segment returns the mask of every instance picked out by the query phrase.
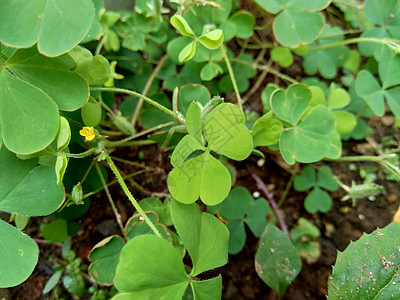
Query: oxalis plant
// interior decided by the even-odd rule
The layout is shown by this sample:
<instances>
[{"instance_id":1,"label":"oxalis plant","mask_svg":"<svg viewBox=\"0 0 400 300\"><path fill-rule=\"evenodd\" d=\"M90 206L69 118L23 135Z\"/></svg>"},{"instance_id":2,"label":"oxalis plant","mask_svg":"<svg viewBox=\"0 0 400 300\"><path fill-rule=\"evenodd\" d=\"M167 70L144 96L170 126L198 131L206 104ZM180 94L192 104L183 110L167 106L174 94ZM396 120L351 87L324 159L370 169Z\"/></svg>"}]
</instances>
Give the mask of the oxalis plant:
<instances>
[{"instance_id":1,"label":"oxalis plant","mask_svg":"<svg viewBox=\"0 0 400 300\"><path fill-rule=\"evenodd\" d=\"M5 213L0 221L0 288L17 286L28 278L38 263L38 243L23 232L31 217L42 216L41 233L48 242L63 243L63 255L43 292L48 293L61 281L68 292L78 296L92 295L92 299L220 299L222 295L222 276L211 277L206 272L227 264L229 254L239 254L246 242L245 224L259 241L255 257L255 271L271 289L270 299L280 298L301 270L302 258L312 264L320 255L319 228L304 217L289 231L280 210L291 187L305 193L304 207L309 214L329 212L334 201L328 192L340 188L345 192L342 201L351 199L356 206L361 199L381 195L385 190L374 182L344 183L322 162L373 162L385 171L389 180L400 181L398 142L373 155L342 156L342 142L350 139L361 140L371 134L368 118L389 113L400 119L400 42L399 31L400 5L398 0L335 1L331 0L254 0L258 15L242 10L238 2L229 0L203 1L159 1L141 0L120 10L104 0L57 0L51 1L5 0L0 5L0 210ZM400 225L394 223L365 235L339 254L329 281L328 299L389 299L399 297ZM121 233L109 236L90 249L88 273L70 249L70 237L79 230L78 220L90 206L90 197L104 190ZM252 156L264 158L266 152L272 153L292 175L281 199L277 201L256 173L251 177L265 198L255 199L245 187L234 186L236 174L231 161L243 161ZM133 181L134 176L155 171L153 167L111 155L116 149L144 147L157 143L172 165L166 181L168 193L152 193ZM133 206L135 213L124 222L108 188L117 182ZM296 60L301 62L307 77L294 79L283 72ZM140 170L126 175L115 163L131 165ZM130 191L126 181L149 197L139 200ZM342 18L343 27L326 23L326 16ZM114 286L117 291L101 292L100 286ZM270 72L279 84L264 82ZM262 90L261 99L253 99L258 88ZM256 103L263 109L257 111L248 103ZM271 32L271 40L266 40L264 32Z\"/></svg>"}]
</instances>

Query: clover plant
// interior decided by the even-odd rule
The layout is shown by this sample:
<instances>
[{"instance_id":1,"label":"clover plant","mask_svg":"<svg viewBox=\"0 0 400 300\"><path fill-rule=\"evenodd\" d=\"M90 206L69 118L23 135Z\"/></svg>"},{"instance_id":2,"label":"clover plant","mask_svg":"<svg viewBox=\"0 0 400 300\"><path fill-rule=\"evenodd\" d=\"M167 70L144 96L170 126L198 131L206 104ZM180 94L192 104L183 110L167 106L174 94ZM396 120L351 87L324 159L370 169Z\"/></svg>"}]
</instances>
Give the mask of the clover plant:
<instances>
[{"instance_id":1,"label":"clover plant","mask_svg":"<svg viewBox=\"0 0 400 300\"><path fill-rule=\"evenodd\" d=\"M227 221L226 225L230 232L229 247L229 254L238 254L243 248L246 241L245 223L248 226L255 237L259 237L267 223L266 217L270 210L268 202L263 198L256 199L255 201L247 189L243 187L233 188L227 198L221 203L216 206L210 207L213 213L217 213Z\"/></svg>"},{"instance_id":2,"label":"clover plant","mask_svg":"<svg viewBox=\"0 0 400 300\"><path fill-rule=\"evenodd\" d=\"M61 260L55 259L54 271L43 292L59 297L59 281L73 297L92 294L92 299L177 299L184 297L202 300L222 298L222 279L219 268L228 262L228 254L238 254L246 244L246 224L259 242L255 250L255 271L271 289L270 298L282 297L290 284L300 272L303 258L310 264L320 257L319 228L303 217L289 230L281 213L293 184L295 191L308 192L303 205L308 213L329 212L335 200L326 191L344 190L343 200L379 196L385 189L369 179L361 184L344 182L334 175L325 162L369 162L384 170L388 180L400 182L399 148L395 140L377 148L374 155L344 156L348 139L362 140L373 133L370 119L392 114L397 129L400 116L399 0L346 0L254 0L254 8L242 10L239 2L230 0L201 1L197 0L140 0L127 11L112 9L115 3L105 3L101 0L3 0L0 5L0 210L6 214L0 221L0 288L18 286L29 277L38 262L39 246L24 232L33 216L41 216L40 232L48 242L63 243ZM398 274L397 223L360 238L340 254L329 281L329 299L356 298L398 298L397 278ZM88 272L71 249L71 237L80 230L80 218L90 209L92 196L104 190L120 232L97 242L90 252ZM262 173L265 181L272 175L255 165L253 155L274 161L291 175L281 199L277 202L257 174ZM110 186L117 183L134 209L123 221L120 200L116 206ZM255 200L249 191L256 192L255 187L244 188L237 178L245 168L265 197ZM135 180L136 175L146 177L143 186ZM109 293L101 289L100 285L113 286ZM149 189L150 183L157 187L157 192ZM156 145L150 155L147 147ZM148 174L159 174L156 181ZM135 189L134 195L126 183Z\"/></svg>"},{"instance_id":3,"label":"clover plant","mask_svg":"<svg viewBox=\"0 0 400 300\"><path fill-rule=\"evenodd\" d=\"M322 166L316 173L315 169L310 166L307 166L302 169L301 175L297 175L294 179L294 188L298 191L306 191L312 188L311 192L307 196L305 199L304 204L305 209L310 213L314 213L318 211L323 212L328 212L332 207L332 198L324 189L331 191L336 191L339 186L337 182L332 177L332 172L330 168L326 166Z\"/></svg>"}]
</instances>

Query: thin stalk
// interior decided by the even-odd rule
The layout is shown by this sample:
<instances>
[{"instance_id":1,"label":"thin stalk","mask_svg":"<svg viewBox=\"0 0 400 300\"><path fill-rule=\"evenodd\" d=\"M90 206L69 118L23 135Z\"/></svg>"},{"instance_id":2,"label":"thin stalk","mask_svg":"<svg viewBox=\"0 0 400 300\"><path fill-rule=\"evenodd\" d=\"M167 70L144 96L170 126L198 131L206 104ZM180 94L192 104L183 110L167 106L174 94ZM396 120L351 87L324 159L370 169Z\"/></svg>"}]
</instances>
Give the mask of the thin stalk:
<instances>
[{"instance_id":1,"label":"thin stalk","mask_svg":"<svg viewBox=\"0 0 400 300\"><path fill-rule=\"evenodd\" d=\"M358 43L363 42L369 42L388 45L389 47L397 52L399 52L400 51L395 49L397 45L394 45L394 43L399 43L400 41L399 40L391 39L384 38L384 39L364 37L357 37L359 38L354 38L346 40L340 41L336 43L325 45L321 45L313 47L308 48L309 51L323 50L337 47L345 45Z\"/></svg>"},{"instance_id":2,"label":"thin stalk","mask_svg":"<svg viewBox=\"0 0 400 300\"><path fill-rule=\"evenodd\" d=\"M239 107L241 111L243 111L242 102L241 98L237 85L234 75L233 70L226 52L224 47L223 44L220 48L226 64L234 89L236 95L238 107Z\"/></svg>"},{"instance_id":3,"label":"thin stalk","mask_svg":"<svg viewBox=\"0 0 400 300\"><path fill-rule=\"evenodd\" d=\"M95 161L93 160L90 165L88 169L86 171L80 182L82 185L83 183L86 179L91 170L94 165Z\"/></svg>"},{"instance_id":4,"label":"thin stalk","mask_svg":"<svg viewBox=\"0 0 400 300\"><path fill-rule=\"evenodd\" d=\"M292 186L294 179L296 175L295 173L292 173L290 178L289 181L286 186L283 194L279 200L277 206L280 208L283 204L286 199L289 192Z\"/></svg>"},{"instance_id":5,"label":"thin stalk","mask_svg":"<svg viewBox=\"0 0 400 300\"><path fill-rule=\"evenodd\" d=\"M266 70L262 70L261 74L258 77L255 83L252 87L245 95L243 98L243 103L245 103L258 89L265 79L269 72L269 70L265 69ZM272 64L272 60L270 60L267 65L268 65L270 68ZM262 50L261 52L263 52ZM257 59L256 60L257 62Z\"/></svg>"},{"instance_id":6,"label":"thin stalk","mask_svg":"<svg viewBox=\"0 0 400 300\"><path fill-rule=\"evenodd\" d=\"M108 154L109 153L104 152L105 154L105 158L110 167L114 173L121 187L136 210L151 229L154 233L156 235L161 238L161 234L152 222L148 217L140 206L136 199L133 196L126 185L120 173L113 162Z\"/></svg>"},{"instance_id":7,"label":"thin stalk","mask_svg":"<svg viewBox=\"0 0 400 300\"><path fill-rule=\"evenodd\" d=\"M139 140L139 141L121 142L116 142L118 143L117 146L122 147L140 146L149 145L153 144L158 143L157 141L149 140ZM110 142L106 142L106 147L112 147L116 146L114 143Z\"/></svg>"},{"instance_id":8,"label":"thin stalk","mask_svg":"<svg viewBox=\"0 0 400 300\"><path fill-rule=\"evenodd\" d=\"M251 174L256 183L256 184L260 190L261 190L268 201L274 212L277 218L279 226L284 233L287 234L290 238L290 235L286 224L279 210L279 208L276 203L271 194L262 180L255 174Z\"/></svg>"},{"instance_id":9,"label":"thin stalk","mask_svg":"<svg viewBox=\"0 0 400 300\"><path fill-rule=\"evenodd\" d=\"M129 240L128 239L126 232L122 223L121 216L118 211L117 207L116 207L114 202L110 193L106 182L99 166L97 162L95 165L95 166L104 190L106 194L111 207L115 216L117 222L124 237L125 241Z\"/></svg>"},{"instance_id":10,"label":"thin stalk","mask_svg":"<svg viewBox=\"0 0 400 300\"><path fill-rule=\"evenodd\" d=\"M143 131L132 136L130 136L122 140L118 141L109 141L108 140L107 145L111 147L119 146L121 142L122 143L125 143L131 141L131 140L136 138L147 134L160 129L173 125L175 125L175 122L173 121L171 122L165 123Z\"/></svg>"},{"instance_id":11,"label":"thin stalk","mask_svg":"<svg viewBox=\"0 0 400 300\"><path fill-rule=\"evenodd\" d=\"M298 84L300 82L293 78L282 73L278 71L277 71L273 68L266 65L254 64L247 62L239 60L235 60L235 62L251 66L252 68L263 71L263 70L267 70L270 73L290 83L294 84Z\"/></svg>"},{"instance_id":12,"label":"thin stalk","mask_svg":"<svg viewBox=\"0 0 400 300\"><path fill-rule=\"evenodd\" d=\"M171 110L163 106L157 102L137 92L126 89L111 87L91 87L90 89L93 91L98 91L102 92L102 91L118 93L124 93L126 94L135 96L149 103L157 108L174 117L174 118L178 118L180 120L184 120L183 116L178 112L174 112Z\"/></svg>"},{"instance_id":13,"label":"thin stalk","mask_svg":"<svg viewBox=\"0 0 400 300\"><path fill-rule=\"evenodd\" d=\"M156 169L148 167L146 165L133 162L129 160L127 160L120 158L112 156L111 155L111 159L115 161L121 162L122 163L131 165L137 167L145 169L149 171L155 171Z\"/></svg>"},{"instance_id":14,"label":"thin stalk","mask_svg":"<svg viewBox=\"0 0 400 300\"><path fill-rule=\"evenodd\" d=\"M107 34L106 36L106 32L105 31L102 37L97 45L96 50L95 48L94 56L98 55L100 53L103 46L105 42Z\"/></svg>"},{"instance_id":15,"label":"thin stalk","mask_svg":"<svg viewBox=\"0 0 400 300\"><path fill-rule=\"evenodd\" d=\"M153 170L144 169L124 176L122 176L124 180L134 177L143 173L149 172ZM102 187L95 190L84 195L83 195L82 199L84 199L103 190L104 188ZM119 182L118 181L117 179L114 180L110 181L107 185L107 187L109 187Z\"/></svg>"},{"instance_id":16,"label":"thin stalk","mask_svg":"<svg viewBox=\"0 0 400 300\"><path fill-rule=\"evenodd\" d=\"M167 59L169 54L165 54L160 60L155 68L149 77L143 90L142 93L143 96L146 96L149 91L154 80L156 76ZM143 105L144 100L145 99L141 98L140 99L137 106L136 105L135 111L132 117L131 122L131 123L134 128L135 125Z\"/></svg>"}]
</instances>

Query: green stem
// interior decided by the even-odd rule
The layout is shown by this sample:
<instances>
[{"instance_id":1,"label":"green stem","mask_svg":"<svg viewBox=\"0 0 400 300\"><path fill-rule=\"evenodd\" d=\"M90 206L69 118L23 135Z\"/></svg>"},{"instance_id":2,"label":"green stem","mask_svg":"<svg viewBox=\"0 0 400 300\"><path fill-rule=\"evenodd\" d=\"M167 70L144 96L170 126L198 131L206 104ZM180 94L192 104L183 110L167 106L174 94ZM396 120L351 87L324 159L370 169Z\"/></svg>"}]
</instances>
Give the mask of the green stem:
<instances>
[{"instance_id":1,"label":"green stem","mask_svg":"<svg viewBox=\"0 0 400 300\"><path fill-rule=\"evenodd\" d=\"M238 106L239 107L241 111L243 111L241 98L237 85L234 75L233 70L226 52L223 44L220 48L226 64L228 69L229 74L233 85L237 100Z\"/></svg>"},{"instance_id":2,"label":"green stem","mask_svg":"<svg viewBox=\"0 0 400 300\"><path fill-rule=\"evenodd\" d=\"M181 122L185 119L184 118L181 113L177 112L173 112L173 111L163 106L157 102L137 92L126 89L111 87L91 87L90 89L93 91L98 91L102 92L103 91L107 92L120 93L124 93L126 94L135 96L149 103L157 108L174 117L174 118L178 118Z\"/></svg>"},{"instance_id":3,"label":"green stem","mask_svg":"<svg viewBox=\"0 0 400 300\"><path fill-rule=\"evenodd\" d=\"M125 240L127 241L128 239L126 233L126 232L122 223L121 216L118 211L118 209L117 209L110 193L103 175L99 166L97 162L95 165L95 166L101 182L105 191L110 204L114 214L117 222L123 235Z\"/></svg>"},{"instance_id":4,"label":"green stem","mask_svg":"<svg viewBox=\"0 0 400 300\"><path fill-rule=\"evenodd\" d=\"M286 199L289 192L292 186L294 179L296 175L295 173L292 173L288 183L287 184L285 188L284 192L282 196L279 200L277 204L278 207L280 208L283 204Z\"/></svg>"},{"instance_id":5,"label":"green stem","mask_svg":"<svg viewBox=\"0 0 400 300\"><path fill-rule=\"evenodd\" d=\"M152 140L139 140L139 141L121 142L119 141L115 143L111 141L112 142L106 142L105 146L108 148L114 147L117 146L122 147L141 146L155 144L159 142Z\"/></svg>"},{"instance_id":6,"label":"green stem","mask_svg":"<svg viewBox=\"0 0 400 300\"><path fill-rule=\"evenodd\" d=\"M377 163L386 170L392 173L399 178L400 178L400 169L396 166L387 161L386 158L391 155L396 155L395 153L400 151L400 147L387 153L385 153L379 156L352 156L342 157L335 159L325 159L323 160L332 161L347 161L351 162L356 161L368 161Z\"/></svg>"},{"instance_id":7,"label":"green stem","mask_svg":"<svg viewBox=\"0 0 400 300\"><path fill-rule=\"evenodd\" d=\"M142 131L139 133L119 141L111 141L107 142L107 146L109 146L113 147L118 146L121 144L131 141L131 140L136 138L147 134L160 129L173 125L175 125L175 122L171 121L173 122L164 123L144 131Z\"/></svg>"},{"instance_id":8,"label":"green stem","mask_svg":"<svg viewBox=\"0 0 400 300\"><path fill-rule=\"evenodd\" d=\"M98 148L92 148L84 152L76 154L71 153L61 152L60 152L56 154L61 154L67 156L65 157L76 158L84 158L94 153L97 149Z\"/></svg>"},{"instance_id":9,"label":"green stem","mask_svg":"<svg viewBox=\"0 0 400 300\"><path fill-rule=\"evenodd\" d=\"M167 59L169 54L165 54L160 60L156 67L151 74L147 81L142 93L143 96L146 96L149 91L154 80L156 76ZM131 120L131 123L134 128L135 125L137 120L140 113L141 109L142 108L144 99L141 98L139 101ZM158 2L158 1L159 0L155 1Z\"/></svg>"},{"instance_id":10,"label":"green stem","mask_svg":"<svg viewBox=\"0 0 400 300\"><path fill-rule=\"evenodd\" d=\"M131 178L144 173L152 171L153 170L148 169L144 169L130 174L125 176L122 176L124 180ZM102 187L95 190L84 195L83 194L82 200L103 190L104 188ZM119 180L114 179L116 180L110 181L107 185L107 187L109 187L119 182L117 181Z\"/></svg>"},{"instance_id":11,"label":"green stem","mask_svg":"<svg viewBox=\"0 0 400 300\"><path fill-rule=\"evenodd\" d=\"M350 44L353 44L363 42L369 42L383 44L388 46L393 50L397 52L399 52L400 50L398 49L399 45L396 44L400 42L399 40L391 39L383 38L385 39L362 37L357 37L359 38L354 38L346 40L341 41L336 43L325 45L321 45L313 47L308 48L309 51L323 50L333 48Z\"/></svg>"},{"instance_id":12,"label":"green stem","mask_svg":"<svg viewBox=\"0 0 400 300\"><path fill-rule=\"evenodd\" d=\"M146 223L158 237L162 237L159 231L148 217L140 206L136 199L133 196L126 185L120 173L113 162L108 154L109 153L103 152L106 153L105 158L110 167L114 173L125 194L126 194L128 198L131 202L134 207Z\"/></svg>"},{"instance_id":13,"label":"green stem","mask_svg":"<svg viewBox=\"0 0 400 300\"><path fill-rule=\"evenodd\" d=\"M284 74L278 71L277 71L273 68L266 65L254 64L247 62L239 60L236 60L237 63L239 63L251 66L252 68L263 71L266 70L270 73L284 80L293 84L297 84L300 83L300 82L291 77Z\"/></svg>"},{"instance_id":14,"label":"green stem","mask_svg":"<svg viewBox=\"0 0 400 300\"><path fill-rule=\"evenodd\" d=\"M102 37L97 46L95 50L94 55L95 56L99 54L106 40L106 32L105 32Z\"/></svg>"}]
</instances>

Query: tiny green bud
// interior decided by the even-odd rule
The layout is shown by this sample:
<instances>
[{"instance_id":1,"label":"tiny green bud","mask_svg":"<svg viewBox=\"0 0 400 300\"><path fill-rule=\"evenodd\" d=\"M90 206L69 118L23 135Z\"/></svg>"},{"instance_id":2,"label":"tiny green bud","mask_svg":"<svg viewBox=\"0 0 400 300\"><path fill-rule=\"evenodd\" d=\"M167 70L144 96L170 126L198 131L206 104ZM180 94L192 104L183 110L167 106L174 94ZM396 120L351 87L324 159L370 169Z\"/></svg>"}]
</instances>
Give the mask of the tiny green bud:
<instances>
[{"instance_id":1,"label":"tiny green bud","mask_svg":"<svg viewBox=\"0 0 400 300\"><path fill-rule=\"evenodd\" d=\"M71 198L75 205L76 204L83 204L82 198L83 196L83 190L80 182L74 186L72 190L71 197Z\"/></svg>"}]
</instances>

